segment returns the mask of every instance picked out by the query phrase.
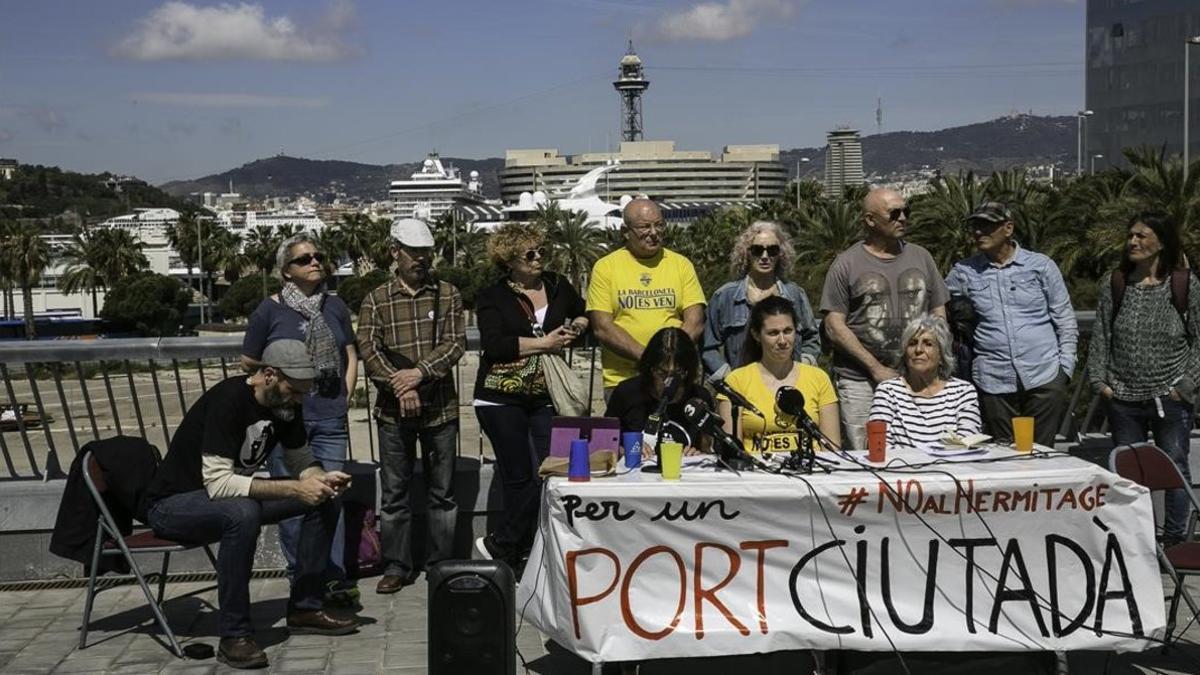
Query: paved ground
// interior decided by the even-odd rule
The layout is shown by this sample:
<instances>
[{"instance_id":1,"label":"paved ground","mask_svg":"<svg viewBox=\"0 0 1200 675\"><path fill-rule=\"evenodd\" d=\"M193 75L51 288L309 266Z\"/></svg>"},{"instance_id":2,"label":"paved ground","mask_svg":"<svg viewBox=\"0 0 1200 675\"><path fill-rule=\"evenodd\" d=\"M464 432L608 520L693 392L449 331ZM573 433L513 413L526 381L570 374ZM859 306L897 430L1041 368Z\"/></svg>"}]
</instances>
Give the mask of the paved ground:
<instances>
[{"instance_id":1,"label":"paved ground","mask_svg":"<svg viewBox=\"0 0 1200 675\"><path fill-rule=\"evenodd\" d=\"M156 637L156 627L138 586L118 586L98 594L87 650L76 649L84 596L83 589L0 592L0 672L16 674L67 673L209 673L229 671L213 661L176 660ZM335 675L378 673L424 673L427 669L426 587L423 582L391 596L375 596L372 579L364 584L363 607L359 614L364 625L357 634L335 638L308 636L289 637L282 623L287 583L280 578L252 581L253 608L258 638L270 657L272 673L324 673ZM1200 673L1200 627L1191 625L1181 647L1164 657L1159 650L1135 654L1072 653L1069 657L1070 672L1088 675L1103 673ZM664 660L644 664L639 672L645 675L714 675L741 671L755 675L812 673L812 659L806 652L696 660ZM168 586L167 614L182 643L204 642L215 646L215 587L204 583L173 583ZM906 654L911 673L969 673L981 675L1045 672L1050 659L1008 654L976 656ZM517 672L563 675L588 675L591 666L547 641L527 624L518 635ZM841 658L842 672L858 675L879 675L904 672L888 655L847 654ZM621 673L621 668L609 667L605 673ZM1200 583L1193 582L1194 592L1200 593Z\"/></svg>"}]
</instances>

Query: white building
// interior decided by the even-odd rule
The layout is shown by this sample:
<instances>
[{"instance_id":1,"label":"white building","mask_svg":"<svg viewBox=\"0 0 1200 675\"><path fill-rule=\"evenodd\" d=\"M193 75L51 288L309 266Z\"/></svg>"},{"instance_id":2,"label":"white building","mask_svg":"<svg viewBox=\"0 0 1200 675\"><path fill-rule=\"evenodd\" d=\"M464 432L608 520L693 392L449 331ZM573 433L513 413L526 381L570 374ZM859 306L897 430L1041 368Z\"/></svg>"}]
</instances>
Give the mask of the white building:
<instances>
[{"instance_id":1,"label":"white building","mask_svg":"<svg viewBox=\"0 0 1200 675\"><path fill-rule=\"evenodd\" d=\"M420 218L430 221L434 221L458 205L483 204L487 201L482 192L482 184L477 171L472 171L465 182L457 168L445 165L436 153L431 153L423 163L420 170L412 174L408 180L394 180L390 182L388 193L394 204L393 218Z\"/></svg>"}]
</instances>

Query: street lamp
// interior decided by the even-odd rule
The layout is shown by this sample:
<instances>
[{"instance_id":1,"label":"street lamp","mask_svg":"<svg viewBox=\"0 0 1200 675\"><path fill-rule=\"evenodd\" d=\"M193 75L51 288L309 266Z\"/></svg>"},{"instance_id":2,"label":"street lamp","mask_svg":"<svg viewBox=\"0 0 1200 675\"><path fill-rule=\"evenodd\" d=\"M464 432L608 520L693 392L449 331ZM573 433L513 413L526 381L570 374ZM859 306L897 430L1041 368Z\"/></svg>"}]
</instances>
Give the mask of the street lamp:
<instances>
[{"instance_id":1,"label":"street lamp","mask_svg":"<svg viewBox=\"0 0 1200 675\"><path fill-rule=\"evenodd\" d=\"M800 186L801 176L800 177L801 163L806 164L810 162L810 158L806 157L802 157L797 161L796 170L796 207L799 208L801 204L801 190Z\"/></svg>"},{"instance_id":2,"label":"street lamp","mask_svg":"<svg viewBox=\"0 0 1200 675\"><path fill-rule=\"evenodd\" d=\"M1091 156L1091 170L1090 172L1093 176L1095 173L1095 160L1105 157L1103 154L1095 154Z\"/></svg>"},{"instance_id":3,"label":"street lamp","mask_svg":"<svg viewBox=\"0 0 1200 675\"><path fill-rule=\"evenodd\" d=\"M1183 180L1187 181L1190 157L1190 93L1189 89L1190 79L1190 47L1200 44L1200 36L1193 36L1185 39L1184 81L1183 121L1184 125L1183 136Z\"/></svg>"},{"instance_id":4,"label":"street lamp","mask_svg":"<svg viewBox=\"0 0 1200 675\"><path fill-rule=\"evenodd\" d=\"M1084 139L1084 128L1087 118L1093 115L1095 112L1089 109L1087 110L1077 111L1077 175L1082 174L1083 151Z\"/></svg>"},{"instance_id":5,"label":"street lamp","mask_svg":"<svg viewBox=\"0 0 1200 675\"><path fill-rule=\"evenodd\" d=\"M199 282L201 298L200 301L200 323L205 324L205 304L204 279L202 255L202 250L201 217L197 217L197 260L198 272L200 277Z\"/></svg>"}]
</instances>

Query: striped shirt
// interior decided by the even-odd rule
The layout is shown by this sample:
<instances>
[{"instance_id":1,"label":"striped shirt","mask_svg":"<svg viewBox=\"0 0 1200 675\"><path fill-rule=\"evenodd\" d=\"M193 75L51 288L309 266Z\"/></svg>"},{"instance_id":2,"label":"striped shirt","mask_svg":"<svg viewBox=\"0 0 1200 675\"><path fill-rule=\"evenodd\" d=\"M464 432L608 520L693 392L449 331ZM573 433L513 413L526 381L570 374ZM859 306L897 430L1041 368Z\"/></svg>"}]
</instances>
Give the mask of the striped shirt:
<instances>
[{"instance_id":1,"label":"striped shirt","mask_svg":"<svg viewBox=\"0 0 1200 675\"><path fill-rule=\"evenodd\" d=\"M940 443L941 436L948 431L964 436L981 432L981 421L976 390L969 382L955 378L947 380L942 390L931 397L917 396L910 389L904 379L898 377L880 383L874 393L869 420L884 420L887 424L887 444L891 447L915 447Z\"/></svg>"},{"instance_id":2,"label":"striped shirt","mask_svg":"<svg viewBox=\"0 0 1200 675\"><path fill-rule=\"evenodd\" d=\"M357 339L359 353L369 377L390 393L389 378L396 370L382 350L403 355L413 361L424 376L420 388L422 406L420 415L412 421L414 427L431 427L458 419L458 403L452 369L465 352L466 343L462 301L458 289L446 282L430 282L410 293L397 277L375 289L364 299L360 311ZM379 396L375 412L376 418L393 423L399 420L398 400L390 394ZM437 344L433 345L434 293L439 294Z\"/></svg>"}]
</instances>

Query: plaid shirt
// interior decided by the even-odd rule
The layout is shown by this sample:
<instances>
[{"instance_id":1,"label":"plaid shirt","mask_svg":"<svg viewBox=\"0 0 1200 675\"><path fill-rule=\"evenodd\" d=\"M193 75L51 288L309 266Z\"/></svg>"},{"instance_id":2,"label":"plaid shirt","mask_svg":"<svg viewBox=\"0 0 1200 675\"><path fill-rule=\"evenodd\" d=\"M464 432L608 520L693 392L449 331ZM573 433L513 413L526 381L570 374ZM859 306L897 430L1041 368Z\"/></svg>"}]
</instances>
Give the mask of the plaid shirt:
<instances>
[{"instance_id":1,"label":"plaid shirt","mask_svg":"<svg viewBox=\"0 0 1200 675\"><path fill-rule=\"evenodd\" d=\"M381 349L400 354L412 360L424 376L421 415L416 418L403 418L422 428L438 425L458 419L458 402L452 369L465 352L466 343L462 300L458 289L446 282L428 282L411 294L397 277L389 282L375 289L364 299L360 311L357 339L359 353L369 377L390 393L389 377L396 371ZM375 411L376 418L396 424L400 419L397 399L390 395L380 395ZM438 344L432 347L434 302L434 292L441 294L438 309Z\"/></svg>"}]
</instances>

